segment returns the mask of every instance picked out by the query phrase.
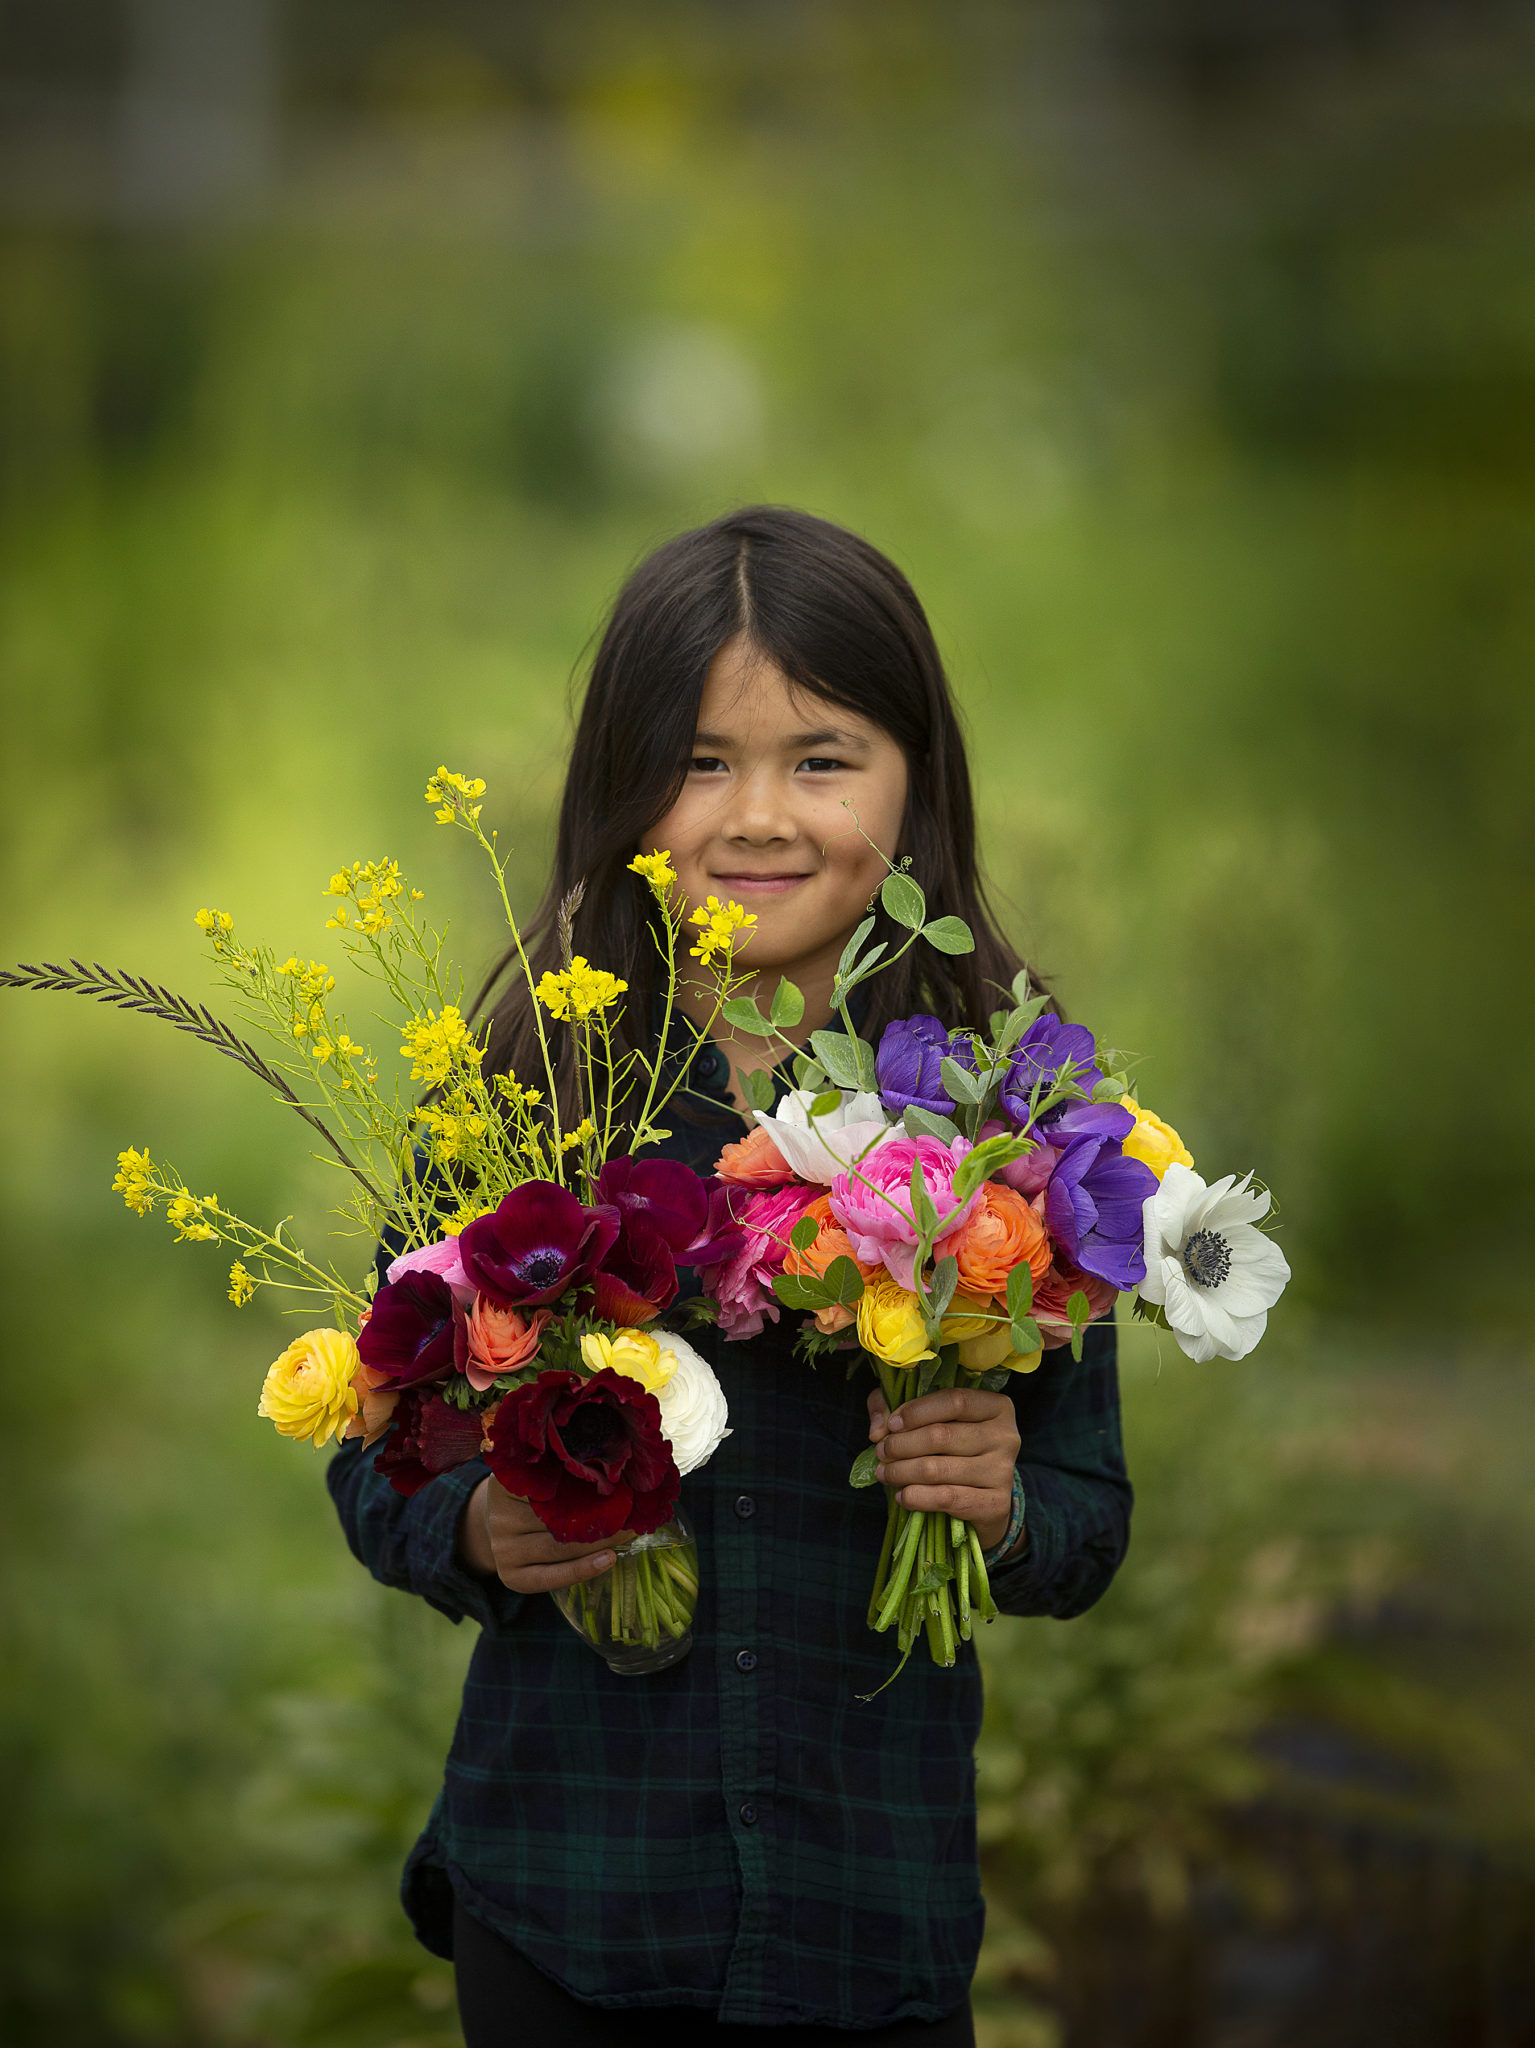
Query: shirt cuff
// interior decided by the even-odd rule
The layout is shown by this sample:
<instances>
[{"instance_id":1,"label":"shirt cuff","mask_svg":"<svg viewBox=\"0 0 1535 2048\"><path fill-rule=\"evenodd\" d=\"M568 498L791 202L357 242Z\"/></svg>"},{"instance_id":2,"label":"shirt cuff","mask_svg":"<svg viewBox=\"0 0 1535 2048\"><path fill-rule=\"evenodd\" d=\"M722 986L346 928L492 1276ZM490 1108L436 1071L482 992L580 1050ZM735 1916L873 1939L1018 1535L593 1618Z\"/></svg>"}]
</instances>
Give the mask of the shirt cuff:
<instances>
[{"instance_id":1,"label":"shirt cuff","mask_svg":"<svg viewBox=\"0 0 1535 2048\"><path fill-rule=\"evenodd\" d=\"M1014 1616L1027 1616L1051 1612L1050 1597L1065 1555L1065 1535L1059 1516L1053 1511L1044 1486L1026 1486L1020 1473L1015 1474L1015 1487L1028 1495L1027 1529L1029 1542L1014 1557L1003 1556L994 1566L987 1557L989 1584L999 1609Z\"/></svg>"},{"instance_id":2,"label":"shirt cuff","mask_svg":"<svg viewBox=\"0 0 1535 2048\"><path fill-rule=\"evenodd\" d=\"M983 1560L989 1574L992 1568L1000 1563L1018 1543L1025 1526L1026 1497L1021 1475L1015 1466L1012 1477L1010 1520L1004 1534L997 1544L984 1553Z\"/></svg>"},{"instance_id":3,"label":"shirt cuff","mask_svg":"<svg viewBox=\"0 0 1535 2048\"><path fill-rule=\"evenodd\" d=\"M457 1548L457 1531L466 1504L489 1468L477 1458L431 1480L410 1502L418 1520L408 1558L412 1589L453 1619L465 1617L479 1622L482 1628L494 1631L510 1626L525 1597L508 1589L495 1575L483 1576L468 1569Z\"/></svg>"}]
</instances>

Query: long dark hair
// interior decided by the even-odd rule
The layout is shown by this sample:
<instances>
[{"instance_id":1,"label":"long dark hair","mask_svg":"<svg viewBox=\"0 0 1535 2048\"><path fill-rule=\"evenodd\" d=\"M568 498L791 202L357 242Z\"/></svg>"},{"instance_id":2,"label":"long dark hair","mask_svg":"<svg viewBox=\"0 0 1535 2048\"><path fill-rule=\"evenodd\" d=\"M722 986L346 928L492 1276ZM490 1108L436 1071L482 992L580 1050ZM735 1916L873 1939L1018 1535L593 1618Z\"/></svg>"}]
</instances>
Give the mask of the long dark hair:
<instances>
[{"instance_id":1,"label":"long dark hair","mask_svg":"<svg viewBox=\"0 0 1535 2048\"><path fill-rule=\"evenodd\" d=\"M909 791L899 846L934 915L958 915L976 935L974 953L948 957L919 942L893 969L873 979L862 1034L875 1042L888 1021L927 1008L952 1025L982 1028L1023 963L996 927L978 871L972 793L964 744L945 671L925 613L907 578L865 539L829 522L789 508L754 505L679 535L648 556L625 582L601 636L579 720L561 805L554 866L548 889L524 936L535 974L560 967L565 946L627 980L627 1044L648 1028L659 963L649 927L650 892L627 868L648 830L675 802L684 781L707 672L722 646L741 634L801 689L883 727L906 753ZM537 1083L542 1073L526 981L518 969L490 1012L486 1069ZM510 951L488 978L477 1009L518 963ZM875 938L901 936L881 910ZM560 913L580 893L563 938Z\"/></svg>"}]
</instances>

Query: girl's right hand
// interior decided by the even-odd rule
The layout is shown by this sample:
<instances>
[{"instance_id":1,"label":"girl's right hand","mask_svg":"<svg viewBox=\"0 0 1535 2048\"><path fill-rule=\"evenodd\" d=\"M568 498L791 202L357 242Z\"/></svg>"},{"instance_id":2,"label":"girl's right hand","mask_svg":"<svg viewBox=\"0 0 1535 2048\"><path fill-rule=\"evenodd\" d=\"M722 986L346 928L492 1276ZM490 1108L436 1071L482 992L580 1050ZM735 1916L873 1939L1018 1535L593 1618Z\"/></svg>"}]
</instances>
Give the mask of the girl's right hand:
<instances>
[{"instance_id":1,"label":"girl's right hand","mask_svg":"<svg viewBox=\"0 0 1535 2048\"><path fill-rule=\"evenodd\" d=\"M469 1569L485 1576L496 1575L509 1589L524 1594L546 1592L594 1578L615 1563L615 1546L633 1541L633 1531L620 1531L601 1546L557 1543L526 1501L510 1493L492 1476L485 1477L470 1496L461 1517L458 1535L458 1551Z\"/></svg>"}]
</instances>

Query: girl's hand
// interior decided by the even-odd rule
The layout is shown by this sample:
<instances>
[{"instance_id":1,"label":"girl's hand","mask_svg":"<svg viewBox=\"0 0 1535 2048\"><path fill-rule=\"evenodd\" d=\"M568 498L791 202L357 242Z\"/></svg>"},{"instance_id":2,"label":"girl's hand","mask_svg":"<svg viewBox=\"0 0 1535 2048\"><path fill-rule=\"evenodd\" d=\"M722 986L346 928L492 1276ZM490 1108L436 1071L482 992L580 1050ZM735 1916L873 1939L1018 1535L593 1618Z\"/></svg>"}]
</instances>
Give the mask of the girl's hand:
<instances>
[{"instance_id":1,"label":"girl's hand","mask_svg":"<svg viewBox=\"0 0 1535 2048\"><path fill-rule=\"evenodd\" d=\"M460 1555L471 1570L487 1576L494 1574L511 1590L525 1594L553 1591L598 1576L615 1562L615 1546L634 1540L632 1531L621 1531L602 1545L561 1544L555 1541L528 1503L508 1492L493 1476L485 1477L470 1496L459 1523L458 1544Z\"/></svg>"},{"instance_id":2,"label":"girl's hand","mask_svg":"<svg viewBox=\"0 0 1535 2048\"><path fill-rule=\"evenodd\" d=\"M870 1440L878 1447L878 1478L896 1490L896 1499L905 1509L940 1511L972 1524L983 1549L993 1548L1004 1537L1011 1519L1013 1470L1021 1442L1010 1397L1000 1393L957 1387L933 1392L902 1404L892 1415L879 1388L869 1394Z\"/></svg>"}]
</instances>

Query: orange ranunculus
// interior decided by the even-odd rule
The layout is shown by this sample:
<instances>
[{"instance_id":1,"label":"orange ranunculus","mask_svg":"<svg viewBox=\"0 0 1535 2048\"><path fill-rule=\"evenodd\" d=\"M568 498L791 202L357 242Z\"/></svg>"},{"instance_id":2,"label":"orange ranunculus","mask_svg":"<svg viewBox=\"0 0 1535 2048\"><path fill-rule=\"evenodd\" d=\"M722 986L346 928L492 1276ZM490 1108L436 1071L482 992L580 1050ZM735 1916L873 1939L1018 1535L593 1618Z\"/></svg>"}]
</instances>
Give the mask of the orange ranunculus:
<instances>
[{"instance_id":1,"label":"orange ranunculus","mask_svg":"<svg viewBox=\"0 0 1535 2048\"><path fill-rule=\"evenodd\" d=\"M989 1180L982 1185L981 1199L965 1224L947 1247L957 1259L959 1290L980 1298L1005 1295L1008 1275L1018 1264L1027 1263L1036 1286L1050 1268L1051 1254L1046 1229L1024 1195L1005 1184Z\"/></svg>"},{"instance_id":2,"label":"orange ranunculus","mask_svg":"<svg viewBox=\"0 0 1535 2048\"><path fill-rule=\"evenodd\" d=\"M714 1168L720 1179L735 1185L762 1188L782 1186L795 1178L794 1172L764 1127L758 1124L743 1138L725 1146Z\"/></svg>"},{"instance_id":3,"label":"orange ranunculus","mask_svg":"<svg viewBox=\"0 0 1535 2048\"><path fill-rule=\"evenodd\" d=\"M509 1373L529 1363L537 1353L543 1329L553 1315L550 1309L538 1309L526 1315L514 1308L501 1306L478 1293L467 1320L467 1358L464 1369L472 1387L485 1392L498 1375Z\"/></svg>"},{"instance_id":4,"label":"orange ranunculus","mask_svg":"<svg viewBox=\"0 0 1535 2048\"><path fill-rule=\"evenodd\" d=\"M819 1232L815 1241L804 1253L790 1247L784 1262L783 1273L796 1277L823 1277L831 1264L839 1257L854 1258L850 1239L831 1214L829 1196L823 1195L809 1205L803 1214L816 1223ZM815 1316L816 1327L827 1335L846 1328L855 1320L855 1308L837 1305L821 1309ZM866 1282L884 1274L883 1264L863 1265L855 1259Z\"/></svg>"},{"instance_id":5,"label":"orange ranunculus","mask_svg":"<svg viewBox=\"0 0 1535 2048\"><path fill-rule=\"evenodd\" d=\"M1053 1349L1069 1342L1072 1334L1066 1303L1074 1293L1080 1291L1087 1297L1090 1320L1099 1320L1113 1307L1118 1291L1110 1283L1075 1268L1061 1251L1043 1283L1036 1281L1031 1312L1041 1331L1044 1348Z\"/></svg>"},{"instance_id":6,"label":"orange ranunculus","mask_svg":"<svg viewBox=\"0 0 1535 2048\"><path fill-rule=\"evenodd\" d=\"M353 1375L351 1386L357 1397L358 1409L344 1433L347 1438L361 1436L365 1447L379 1438L390 1426L401 1390L388 1384L384 1374L366 1363L360 1363L358 1371Z\"/></svg>"}]
</instances>

